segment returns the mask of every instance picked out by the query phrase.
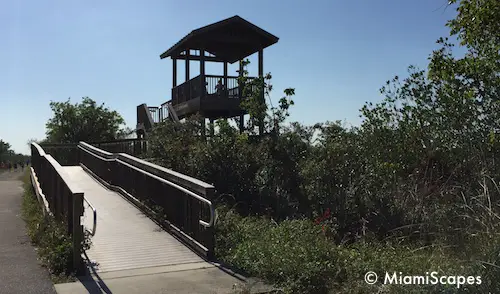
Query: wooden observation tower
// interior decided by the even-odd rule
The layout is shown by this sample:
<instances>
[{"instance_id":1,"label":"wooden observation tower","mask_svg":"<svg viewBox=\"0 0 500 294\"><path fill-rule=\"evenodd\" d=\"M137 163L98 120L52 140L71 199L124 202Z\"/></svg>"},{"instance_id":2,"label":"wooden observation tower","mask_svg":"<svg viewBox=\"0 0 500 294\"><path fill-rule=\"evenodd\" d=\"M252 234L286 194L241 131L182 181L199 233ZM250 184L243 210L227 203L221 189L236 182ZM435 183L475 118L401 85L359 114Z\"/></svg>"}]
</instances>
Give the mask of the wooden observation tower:
<instances>
[{"instance_id":1,"label":"wooden observation tower","mask_svg":"<svg viewBox=\"0 0 500 294\"><path fill-rule=\"evenodd\" d=\"M153 124L168 118L177 122L189 116L198 114L212 123L215 119L239 117L240 131L244 129L244 116L246 112L240 107L240 103L243 99L239 77L228 75L228 64L240 63L239 75L243 74L241 61L258 52L258 76L263 77L263 49L279 42L277 37L238 16L235 16L192 31L160 56L161 59L171 57L173 64L171 99L158 107L149 107L145 104L139 105L137 109L137 131L138 137L142 137L152 128ZM223 64L223 75L215 75L207 74L205 70L206 62L217 62ZM180 65L178 60L183 60L185 64L185 77L182 83L178 82L177 70ZM190 71L190 64L194 61L199 63L199 75L191 78Z\"/></svg>"}]
</instances>

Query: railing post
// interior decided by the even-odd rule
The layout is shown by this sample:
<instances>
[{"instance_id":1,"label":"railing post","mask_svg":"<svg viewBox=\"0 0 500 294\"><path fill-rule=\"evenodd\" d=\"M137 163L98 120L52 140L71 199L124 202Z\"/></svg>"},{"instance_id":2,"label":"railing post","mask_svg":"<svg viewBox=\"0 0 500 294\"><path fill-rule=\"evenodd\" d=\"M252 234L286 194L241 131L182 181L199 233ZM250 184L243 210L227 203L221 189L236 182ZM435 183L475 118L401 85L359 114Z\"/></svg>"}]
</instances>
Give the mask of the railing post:
<instances>
[{"instance_id":1,"label":"railing post","mask_svg":"<svg viewBox=\"0 0 500 294\"><path fill-rule=\"evenodd\" d=\"M200 82L201 88L200 97L201 99L205 98L206 94L206 87L205 68L205 53L204 49L201 49L200 52L200 73L199 78L200 76Z\"/></svg>"},{"instance_id":2,"label":"railing post","mask_svg":"<svg viewBox=\"0 0 500 294\"><path fill-rule=\"evenodd\" d=\"M224 67L223 69L224 87L225 90L224 91L225 98L229 98L228 94L229 89L228 82L228 62L226 61L224 61L223 66Z\"/></svg>"},{"instance_id":3,"label":"railing post","mask_svg":"<svg viewBox=\"0 0 500 294\"><path fill-rule=\"evenodd\" d=\"M83 214L83 201L84 193L75 193L72 198L73 202L73 227L72 234L73 256L73 267L77 274L83 274L84 267L81 256L82 251L83 233L83 227L81 223L81 217Z\"/></svg>"},{"instance_id":4,"label":"railing post","mask_svg":"<svg viewBox=\"0 0 500 294\"><path fill-rule=\"evenodd\" d=\"M139 154L139 150L138 145L136 141L134 141L133 144L133 152L134 156L137 156Z\"/></svg>"}]
</instances>

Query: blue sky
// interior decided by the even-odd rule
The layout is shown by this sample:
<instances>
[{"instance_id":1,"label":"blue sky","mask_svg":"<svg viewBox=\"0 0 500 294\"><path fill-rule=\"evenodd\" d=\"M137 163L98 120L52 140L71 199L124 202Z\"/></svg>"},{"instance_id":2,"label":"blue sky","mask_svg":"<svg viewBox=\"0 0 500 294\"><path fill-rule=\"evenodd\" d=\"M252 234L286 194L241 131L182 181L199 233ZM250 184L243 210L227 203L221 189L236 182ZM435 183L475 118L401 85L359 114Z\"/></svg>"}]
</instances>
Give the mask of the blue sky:
<instances>
[{"instance_id":1,"label":"blue sky","mask_svg":"<svg viewBox=\"0 0 500 294\"><path fill-rule=\"evenodd\" d=\"M425 67L429 53L436 48L436 38L449 35L444 23L455 16L454 6L444 10L445 0L383 0L261 1L178 1L156 0L139 1L119 0L97 1L93 0L79 1L56 0L36 1L0 1L0 138L12 144L16 152L30 152L26 143L30 138L43 139L45 134L45 124L51 116L50 101L63 101L70 97L75 102L87 96L121 113L130 128L136 125L136 106L143 103L158 105L170 98L172 63L170 59L160 60L159 55L192 30L235 15L240 16L279 37L279 43L264 50L264 69L273 75L273 100L280 98L283 90L288 87L296 88L295 105L292 110L291 120L309 124L324 121L342 120L353 125L360 124L359 111L365 101L377 102L383 99L378 91L385 81L396 75L404 75L409 64ZM220 73L223 65L207 66L207 73ZM237 67L236 63L228 70L234 74ZM250 74L257 74L255 67L250 67ZM256 66L256 57L249 58ZM179 80L185 75L179 72Z\"/></svg>"}]
</instances>

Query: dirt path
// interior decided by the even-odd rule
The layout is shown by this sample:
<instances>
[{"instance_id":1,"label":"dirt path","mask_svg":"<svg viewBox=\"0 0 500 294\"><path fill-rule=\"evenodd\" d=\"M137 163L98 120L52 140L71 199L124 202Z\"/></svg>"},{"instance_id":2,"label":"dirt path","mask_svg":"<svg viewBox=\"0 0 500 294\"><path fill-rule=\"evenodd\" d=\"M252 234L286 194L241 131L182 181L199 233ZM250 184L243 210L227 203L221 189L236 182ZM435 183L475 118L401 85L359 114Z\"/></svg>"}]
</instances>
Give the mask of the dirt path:
<instances>
[{"instance_id":1,"label":"dirt path","mask_svg":"<svg viewBox=\"0 0 500 294\"><path fill-rule=\"evenodd\" d=\"M21 206L23 190L22 183L18 178L23 174L19 171L16 172L0 172L0 294L14 294L18 293L27 294L43 293L45 294L56 293L47 271L40 266L40 262L37 259L37 254L30 242L29 238L26 234L25 222L21 219Z\"/></svg>"}]
</instances>

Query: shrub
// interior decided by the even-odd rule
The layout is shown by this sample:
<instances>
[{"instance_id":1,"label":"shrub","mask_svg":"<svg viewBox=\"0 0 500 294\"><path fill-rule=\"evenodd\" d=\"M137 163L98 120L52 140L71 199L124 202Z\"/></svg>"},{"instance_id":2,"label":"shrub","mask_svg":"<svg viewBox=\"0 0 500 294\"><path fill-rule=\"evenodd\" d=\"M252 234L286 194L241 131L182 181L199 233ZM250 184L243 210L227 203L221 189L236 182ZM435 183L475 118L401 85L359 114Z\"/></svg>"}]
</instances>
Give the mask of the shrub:
<instances>
[{"instance_id":1,"label":"shrub","mask_svg":"<svg viewBox=\"0 0 500 294\"><path fill-rule=\"evenodd\" d=\"M322 233L321 227L307 220L287 220L277 224L267 219L256 217L249 217L243 218L233 211L225 208L219 208L218 215L216 248L218 256L224 261L234 265L251 275L256 275L274 283L278 286L295 293L326 293L330 282L338 273L339 265L335 263L337 259L336 248L326 238Z\"/></svg>"}]
</instances>

